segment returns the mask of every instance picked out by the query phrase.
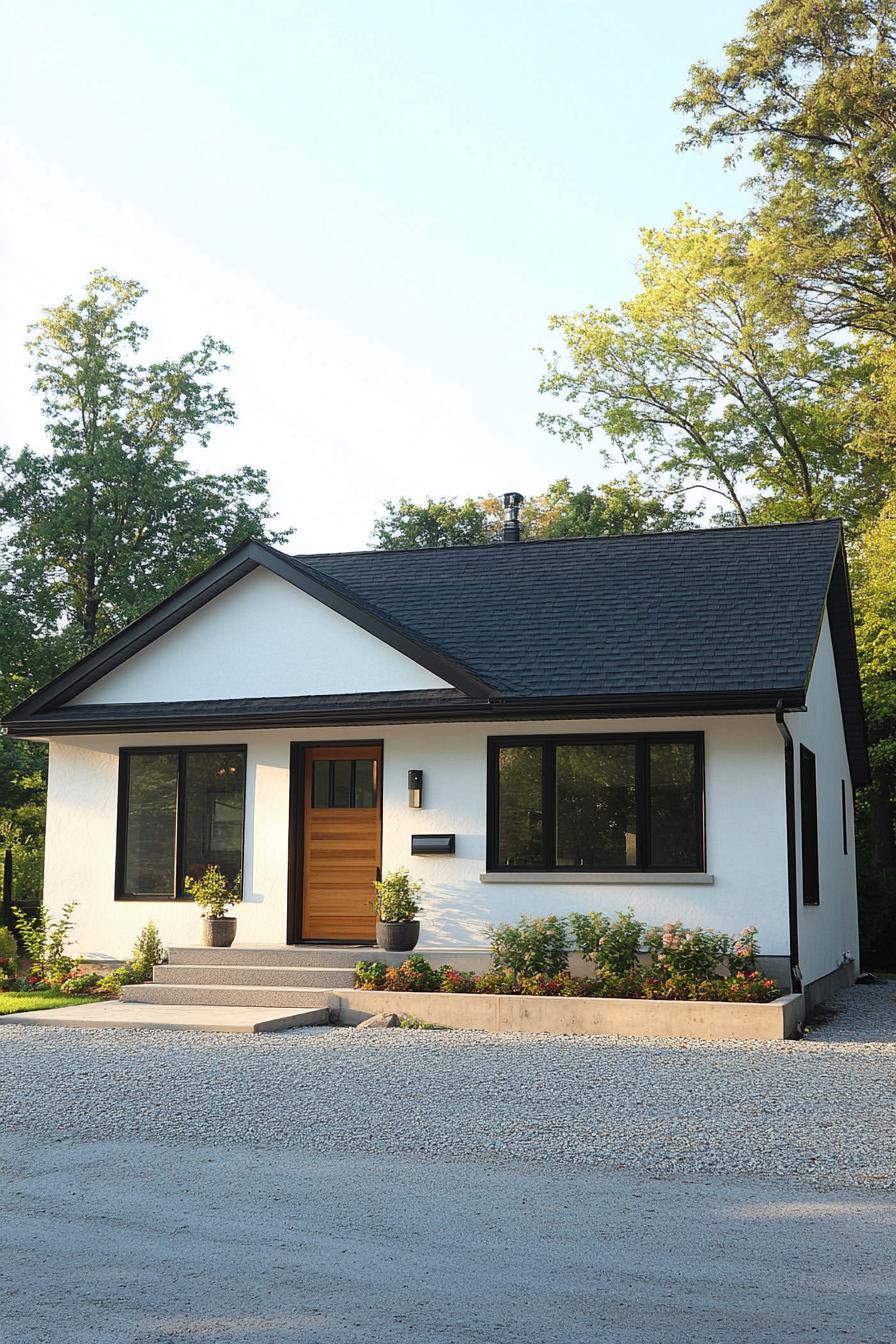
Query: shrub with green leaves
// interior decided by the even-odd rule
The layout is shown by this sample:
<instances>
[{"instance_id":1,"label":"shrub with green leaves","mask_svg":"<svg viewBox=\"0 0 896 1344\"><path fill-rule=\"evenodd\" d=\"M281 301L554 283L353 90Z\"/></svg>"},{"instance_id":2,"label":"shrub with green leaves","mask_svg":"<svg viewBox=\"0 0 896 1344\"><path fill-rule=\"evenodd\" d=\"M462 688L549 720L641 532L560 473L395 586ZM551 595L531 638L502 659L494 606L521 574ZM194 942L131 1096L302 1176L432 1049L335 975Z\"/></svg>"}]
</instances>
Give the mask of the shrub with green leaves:
<instances>
[{"instance_id":1,"label":"shrub with green leaves","mask_svg":"<svg viewBox=\"0 0 896 1344\"><path fill-rule=\"evenodd\" d=\"M729 972L733 975L742 972L745 976L750 975L757 971L758 967L757 957L759 952L758 933L756 926L748 926L732 939L728 955Z\"/></svg>"},{"instance_id":2,"label":"shrub with green leaves","mask_svg":"<svg viewBox=\"0 0 896 1344\"><path fill-rule=\"evenodd\" d=\"M18 950L16 940L12 932L4 927L0 927L0 989L16 979L18 964Z\"/></svg>"},{"instance_id":3,"label":"shrub with green leaves","mask_svg":"<svg viewBox=\"0 0 896 1344\"><path fill-rule=\"evenodd\" d=\"M228 908L242 901L240 874L230 883L217 865L209 865L198 879L187 875L184 879L184 890L201 910L205 918L219 918L226 917Z\"/></svg>"},{"instance_id":4,"label":"shrub with green leaves","mask_svg":"<svg viewBox=\"0 0 896 1344\"><path fill-rule=\"evenodd\" d=\"M72 916L77 903L73 902L63 906L60 917L53 922L46 907L42 906L34 917L29 917L22 909L14 908L17 931L31 963L31 973L40 977L41 982L54 986L60 985L74 967L75 959L66 951L73 923Z\"/></svg>"},{"instance_id":5,"label":"shrub with green leaves","mask_svg":"<svg viewBox=\"0 0 896 1344\"><path fill-rule=\"evenodd\" d=\"M556 915L534 918L523 915L515 926L507 923L488 927L493 969L512 972L516 976L541 974L555 976L566 970L568 965L569 931L566 921Z\"/></svg>"},{"instance_id":6,"label":"shrub with green leaves","mask_svg":"<svg viewBox=\"0 0 896 1344\"><path fill-rule=\"evenodd\" d=\"M388 968L386 964L374 961L359 960L356 964L354 970L356 988L375 990L384 988L386 975Z\"/></svg>"},{"instance_id":7,"label":"shrub with green leaves","mask_svg":"<svg viewBox=\"0 0 896 1344\"><path fill-rule=\"evenodd\" d=\"M135 983L141 983L152 979L153 967L163 961L165 956L158 929L154 922L150 919L141 931L136 942L128 964L135 975Z\"/></svg>"},{"instance_id":8,"label":"shrub with green leaves","mask_svg":"<svg viewBox=\"0 0 896 1344\"><path fill-rule=\"evenodd\" d=\"M85 973L71 975L60 984L60 991L67 996L82 996L90 993L99 987L102 978L98 973L83 972Z\"/></svg>"},{"instance_id":9,"label":"shrub with green leaves","mask_svg":"<svg viewBox=\"0 0 896 1344\"><path fill-rule=\"evenodd\" d=\"M416 897L422 889L422 883L411 879L407 869L402 867L388 874L380 881L374 881L376 895L373 904L376 916L381 922L408 922L415 919L421 908L417 902Z\"/></svg>"},{"instance_id":10,"label":"shrub with green leaves","mask_svg":"<svg viewBox=\"0 0 896 1344\"><path fill-rule=\"evenodd\" d=\"M412 954L398 967L388 966L384 981L383 988L390 990L420 992L439 992L441 981L441 974L439 970L432 967L421 954Z\"/></svg>"},{"instance_id":11,"label":"shrub with green leaves","mask_svg":"<svg viewBox=\"0 0 896 1344\"><path fill-rule=\"evenodd\" d=\"M623 976L637 966L639 951L644 941L645 925L635 918L633 910L629 908L612 919L600 912L591 912L587 914L572 913L568 920L577 951L597 968L603 968L615 975Z\"/></svg>"},{"instance_id":12,"label":"shrub with green leaves","mask_svg":"<svg viewBox=\"0 0 896 1344\"><path fill-rule=\"evenodd\" d=\"M700 982L718 976L720 968L727 958L731 947L731 938L726 934L700 927L688 929L678 920L648 929L645 940L652 962L651 973L659 978L678 977L691 982Z\"/></svg>"}]
</instances>

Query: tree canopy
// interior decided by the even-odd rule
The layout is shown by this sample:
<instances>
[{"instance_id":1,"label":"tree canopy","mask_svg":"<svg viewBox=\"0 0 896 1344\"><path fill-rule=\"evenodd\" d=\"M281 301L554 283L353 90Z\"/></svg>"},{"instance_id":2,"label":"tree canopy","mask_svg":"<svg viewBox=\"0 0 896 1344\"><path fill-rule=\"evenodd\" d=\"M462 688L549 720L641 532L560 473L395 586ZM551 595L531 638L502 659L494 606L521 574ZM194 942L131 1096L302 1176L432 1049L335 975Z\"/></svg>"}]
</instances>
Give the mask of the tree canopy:
<instances>
[{"instance_id":1,"label":"tree canopy","mask_svg":"<svg viewBox=\"0 0 896 1344\"><path fill-rule=\"evenodd\" d=\"M288 533L271 531L266 472L250 465L221 475L195 473L184 454L189 445L207 445L214 428L232 423L236 412L221 380L228 347L208 336L178 358L145 362L139 356L149 333L132 315L145 291L138 282L95 271L82 294L45 311L30 332L29 349L46 426L47 447L0 450L0 708L9 707L168 594L248 535L279 542ZM33 871L38 882L46 754L40 745L3 739L0 745L0 840L17 846L15 872Z\"/></svg>"},{"instance_id":2,"label":"tree canopy","mask_svg":"<svg viewBox=\"0 0 896 1344\"><path fill-rule=\"evenodd\" d=\"M750 226L682 209L668 230L643 229L638 293L614 309L594 309L550 319L566 349L551 356L540 390L565 402L568 410L541 414L541 424L564 439L584 443L606 436L605 458L612 461L612 448L651 479L664 481L679 491L707 491L722 501L722 521L771 522L842 514L851 527L881 508L892 471L880 458L866 456L854 446L858 399L866 375L861 352L847 342L809 337L784 323L767 303L764 268L754 264Z\"/></svg>"},{"instance_id":3,"label":"tree canopy","mask_svg":"<svg viewBox=\"0 0 896 1344\"><path fill-rule=\"evenodd\" d=\"M665 496L651 490L630 473L625 479L574 489L567 477L552 483L544 493L524 499L520 516L522 538L526 539L597 536L639 532L675 530L696 525L700 508L688 508L680 494L671 493ZM407 499L385 503L383 515L374 522L373 545L379 549L407 549L465 544L479 545L501 540L504 512L500 497L489 496L476 500L429 499L418 505Z\"/></svg>"},{"instance_id":4,"label":"tree canopy","mask_svg":"<svg viewBox=\"0 0 896 1344\"><path fill-rule=\"evenodd\" d=\"M0 458L0 583L26 620L32 642L50 642L61 660L85 653L246 536L281 538L286 534L270 533L266 473L248 465L233 474L211 475L193 472L182 452L191 443L206 445L214 427L232 423L235 413L228 391L218 383L228 347L209 337L178 358L144 363L138 357L149 333L131 315L144 293L142 285L98 271L91 276L83 296L47 310L31 330L30 350L49 440L49 452L27 448Z\"/></svg>"}]
</instances>

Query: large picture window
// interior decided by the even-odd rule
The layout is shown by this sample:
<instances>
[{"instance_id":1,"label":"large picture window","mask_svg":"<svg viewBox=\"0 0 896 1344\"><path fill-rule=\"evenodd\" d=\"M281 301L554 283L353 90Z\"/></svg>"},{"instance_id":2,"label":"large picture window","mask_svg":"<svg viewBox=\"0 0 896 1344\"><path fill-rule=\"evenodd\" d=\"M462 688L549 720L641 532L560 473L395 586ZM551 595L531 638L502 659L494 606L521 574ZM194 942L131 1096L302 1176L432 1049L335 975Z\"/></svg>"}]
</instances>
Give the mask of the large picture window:
<instances>
[{"instance_id":1,"label":"large picture window","mask_svg":"<svg viewBox=\"0 0 896 1344\"><path fill-rule=\"evenodd\" d=\"M703 740L700 734L496 739L489 741L489 776L487 865L490 870L549 871L617 871L634 870L701 871L705 868L703 813Z\"/></svg>"},{"instance_id":2,"label":"large picture window","mask_svg":"<svg viewBox=\"0 0 896 1344\"><path fill-rule=\"evenodd\" d=\"M246 760L245 747L126 749L120 755L118 839L116 895L119 899L183 899L184 876L199 877L210 865L216 865L230 882L242 871Z\"/></svg>"}]
</instances>

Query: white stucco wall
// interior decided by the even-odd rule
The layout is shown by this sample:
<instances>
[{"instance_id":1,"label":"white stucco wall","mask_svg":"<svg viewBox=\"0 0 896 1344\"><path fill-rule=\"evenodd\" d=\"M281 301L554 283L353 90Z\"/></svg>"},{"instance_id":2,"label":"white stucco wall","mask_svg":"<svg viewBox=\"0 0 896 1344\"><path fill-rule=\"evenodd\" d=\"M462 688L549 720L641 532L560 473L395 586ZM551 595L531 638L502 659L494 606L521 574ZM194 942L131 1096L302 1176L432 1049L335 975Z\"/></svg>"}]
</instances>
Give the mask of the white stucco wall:
<instances>
[{"instance_id":1,"label":"white stucco wall","mask_svg":"<svg viewBox=\"0 0 896 1344\"><path fill-rule=\"evenodd\" d=\"M259 567L76 697L72 703L91 704L288 696L446 688L446 682L279 577Z\"/></svg>"},{"instance_id":2,"label":"white stucco wall","mask_svg":"<svg viewBox=\"0 0 896 1344\"><path fill-rule=\"evenodd\" d=\"M483 947L486 924L529 914L598 909L613 912L631 905L639 917L653 923L673 918L735 932L750 922L758 925L763 953L779 957L788 954L788 928L783 746L771 716L719 717L511 724L400 725L378 729L233 732L184 735L101 736L59 739L51 744L45 893L49 908L57 911L66 900L78 900L77 937L79 955L125 956L146 919L155 919L168 945L198 942L200 918L192 904L168 902L114 902L113 897L119 747L223 742L248 744L245 871L246 896L238 914L239 943L283 943L286 939L289 742L384 739L383 869L404 865L424 881L423 946ZM491 733L704 731L708 868L714 884L641 882L542 884L522 880L507 884L485 884L486 742ZM414 833L455 832L457 855L443 859L410 857L410 835ZM424 808L407 808L407 769L424 770Z\"/></svg>"},{"instance_id":3,"label":"white stucco wall","mask_svg":"<svg viewBox=\"0 0 896 1344\"><path fill-rule=\"evenodd\" d=\"M853 818L853 799L829 624L825 615L813 666L805 713L789 715L787 722L794 739L800 962L803 978L808 983L832 970L846 957L854 957L858 968L858 926ZM815 752L818 823L820 904L802 905L799 743ZM846 782L848 853L843 853L841 782Z\"/></svg>"}]
</instances>

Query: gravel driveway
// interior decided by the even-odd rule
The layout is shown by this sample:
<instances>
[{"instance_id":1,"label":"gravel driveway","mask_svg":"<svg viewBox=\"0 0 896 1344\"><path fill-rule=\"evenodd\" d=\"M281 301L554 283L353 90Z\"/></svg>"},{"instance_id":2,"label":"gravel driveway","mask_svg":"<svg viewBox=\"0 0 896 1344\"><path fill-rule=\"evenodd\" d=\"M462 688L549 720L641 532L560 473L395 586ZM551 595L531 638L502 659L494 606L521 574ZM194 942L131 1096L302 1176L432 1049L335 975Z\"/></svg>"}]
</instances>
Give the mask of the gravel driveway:
<instances>
[{"instance_id":1,"label":"gravel driveway","mask_svg":"<svg viewBox=\"0 0 896 1344\"><path fill-rule=\"evenodd\" d=\"M837 1013L802 1042L720 1043L589 1037L494 1036L476 1032L325 1029L256 1036L185 1034L0 1026L0 1071L12 1129L42 1137L155 1139L174 1144L199 1140L331 1152L415 1154L585 1166L600 1171L634 1170L654 1174L788 1175L821 1188L896 1186L894 1103L896 1071L896 984L843 991L834 1003Z\"/></svg>"},{"instance_id":2,"label":"gravel driveway","mask_svg":"<svg viewBox=\"0 0 896 1344\"><path fill-rule=\"evenodd\" d=\"M896 1175L896 984L841 992L834 1015L802 1042L753 1044L322 1029L271 1036L217 1036L0 1025L1 1147L7 1208L28 1211L0 1223L0 1278L6 1273L5 1312L20 1344L34 1344L62 1331L69 1344L238 1340L258 1344L303 1340L340 1344L374 1335L392 1340L559 1341L570 1344L679 1338L697 1341L896 1341L892 1262Z\"/></svg>"}]
</instances>

